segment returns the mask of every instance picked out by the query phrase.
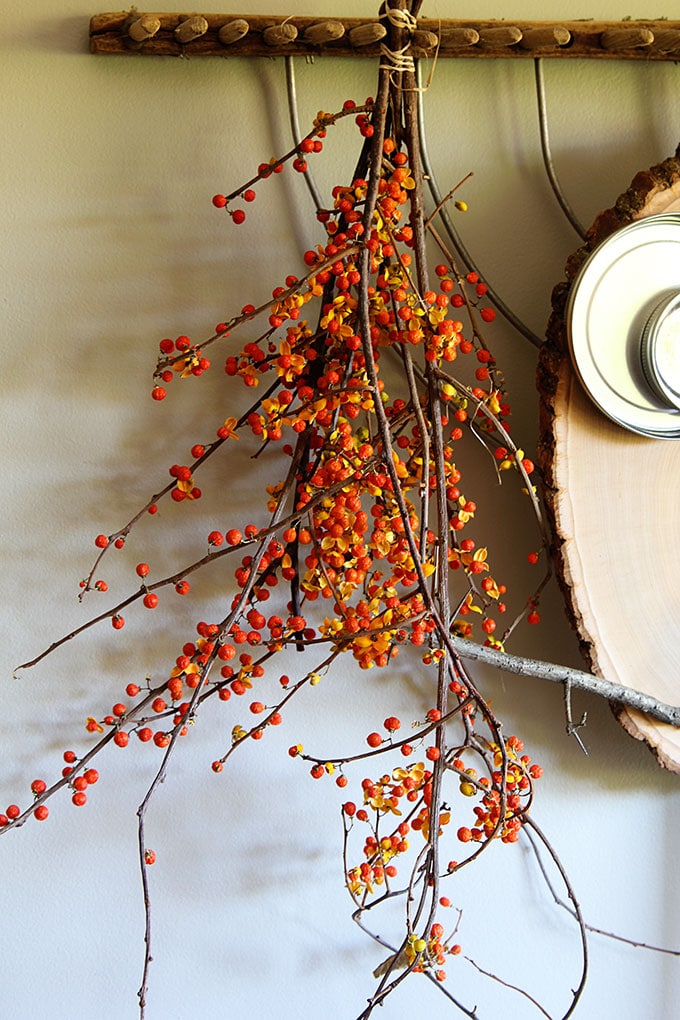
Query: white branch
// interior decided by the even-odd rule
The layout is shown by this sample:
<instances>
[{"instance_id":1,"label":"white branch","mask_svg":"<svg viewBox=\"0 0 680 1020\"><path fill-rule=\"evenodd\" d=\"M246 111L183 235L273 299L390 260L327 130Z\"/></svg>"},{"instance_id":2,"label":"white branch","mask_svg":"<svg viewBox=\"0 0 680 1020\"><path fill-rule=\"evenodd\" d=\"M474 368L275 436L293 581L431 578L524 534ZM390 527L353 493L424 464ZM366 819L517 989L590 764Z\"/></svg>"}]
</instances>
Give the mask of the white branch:
<instances>
[{"instance_id":1,"label":"white branch","mask_svg":"<svg viewBox=\"0 0 680 1020\"><path fill-rule=\"evenodd\" d=\"M462 658L479 661L513 674L533 677L567 685L571 688L583 690L603 698L641 711L653 718L676 727L680 727L680 707L668 705L645 693L610 682L592 674L574 668L517 656L488 647L479 645L466 639L456 638L454 642L456 649Z\"/></svg>"}]
</instances>

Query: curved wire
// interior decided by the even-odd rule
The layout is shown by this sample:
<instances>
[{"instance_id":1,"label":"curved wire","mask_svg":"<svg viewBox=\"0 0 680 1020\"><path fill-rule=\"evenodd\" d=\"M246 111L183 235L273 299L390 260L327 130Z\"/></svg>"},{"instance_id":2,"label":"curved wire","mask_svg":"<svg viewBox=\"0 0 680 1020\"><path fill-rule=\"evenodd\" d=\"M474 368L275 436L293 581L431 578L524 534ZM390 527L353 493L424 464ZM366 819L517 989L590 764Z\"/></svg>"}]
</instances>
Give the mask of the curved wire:
<instances>
[{"instance_id":1,"label":"curved wire","mask_svg":"<svg viewBox=\"0 0 680 1020\"><path fill-rule=\"evenodd\" d=\"M543 69L541 58L536 58L534 62L540 137L544 165L548 179L555 197L569 222L583 240L586 236L586 231L576 216L561 187L554 168L551 154L545 96Z\"/></svg>"},{"instance_id":2,"label":"curved wire","mask_svg":"<svg viewBox=\"0 0 680 1020\"><path fill-rule=\"evenodd\" d=\"M294 58L290 56L285 56L285 69L288 105L290 125L294 143L298 145L301 138L298 115L298 109L294 63ZM323 199L308 164L303 176L306 184L316 208L317 212L321 211L324 207Z\"/></svg>"},{"instance_id":3,"label":"curved wire","mask_svg":"<svg viewBox=\"0 0 680 1020\"><path fill-rule=\"evenodd\" d=\"M543 346L543 340L538 336L523 322L511 310L488 283L486 276L480 271L461 239L448 213L430 163L426 141L423 109L420 62L416 60L416 72L417 84L419 136L423 169L428 180L429 188L454 251L469 270L477 271L487 284L489 297L502 315L520 334L537 348Z\"/></svg>"}]
</instances>

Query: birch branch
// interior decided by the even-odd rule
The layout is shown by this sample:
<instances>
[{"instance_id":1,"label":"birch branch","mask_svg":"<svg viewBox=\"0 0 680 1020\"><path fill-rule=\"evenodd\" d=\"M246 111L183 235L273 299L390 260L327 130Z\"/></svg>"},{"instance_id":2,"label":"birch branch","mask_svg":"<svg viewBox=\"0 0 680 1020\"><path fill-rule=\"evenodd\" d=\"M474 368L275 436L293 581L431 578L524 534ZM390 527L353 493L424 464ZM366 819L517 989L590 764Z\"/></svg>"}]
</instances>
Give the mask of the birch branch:
<instances>
[{"instance_id":1,"label":"birch branch","mask_svg":"<svg viewBox=\"0 0 680 1020\"><path fill-rule=\"evenodd\" d=\"M662 702L650 695L606 680L589 673L574 668L518 656L480 645L465 639L455 638L454 643L458 654L463 658L478 661L513 674L538 678L567 685L572 689L583 690L600 697L640 711L657 720L680 728L680 708Z\"/></svg>"}]
</instances>

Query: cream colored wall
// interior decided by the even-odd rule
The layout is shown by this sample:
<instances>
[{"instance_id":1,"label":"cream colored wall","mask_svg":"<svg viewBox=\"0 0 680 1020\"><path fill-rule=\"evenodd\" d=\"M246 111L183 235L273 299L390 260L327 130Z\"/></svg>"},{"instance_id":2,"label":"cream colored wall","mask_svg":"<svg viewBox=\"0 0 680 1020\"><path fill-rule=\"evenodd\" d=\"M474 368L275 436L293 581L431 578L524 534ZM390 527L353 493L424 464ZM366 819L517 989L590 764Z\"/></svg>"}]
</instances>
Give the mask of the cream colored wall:
<instances>
[{"instance_id":1,"label":"cream colored wall","mask_svg":"<svg viewBox=\"0 0 680 1020\"><path fill-rule=\"evenodd\" d=\"M183 333L199 338L246 300L263 300L318 237L301 182L288 176L264 188L239 234L209 202L288 144L282 62L105 58L87 54L88 17L99 11L76 0L42 0L5 8L0 19L0 93L2 97L0 297L1 542L3 574L0 800L25 802L35 774L56 775L64 746L86 747L83 720L119 698L125 683L157 668L188 636L177 615L166 626L135 611L120 636L107 625L12 681L12 668L85 618L75 596L92 559L92 537L120 526L164 479L166 469L246 399L220 375L186 384L161 406L148 399L158 338ZM152 877L155 937L149 1020L237 1017L352 1019L370 994L380 953L353 926L341 880L339 793L308 781L284 749L297 740L330 755L362 741L367 719L427 704L428 695L409 679L392 691L384 680L347 673L293 709L281 732L235 757L230 773L215 777L209 766L227 742L233 715L202 719L149 814L149 840L160 856ZM143 950L134 812L158 762L158 752L142 747L105 754L89 806L78 812L66 799L52 801L50 822L6 835L0 843L2 894L0 993L6 1018L133 1018ZM534 815L558 847L590 923L646 941L679 946L678 784L618 728L604 705L579 697L576 711L588 711L587 758L565 734L561 693L541 682L482 674L499 713L546 767ZM446 188L472 169L464 237L489 279L537 332L545 328L550 292L578 239L559 214L540 167L531 62L440 61L425 101L433 161ZM625 188L635 172L673 153L680 129L677 67L559 61L545 65L555 161L576 212L587 224ZM522 847L495 847L455 893L465 953L506 980L527 986L558 1017L577 974L573 930L541 890L535 867ZM590 979L579 1017L670 1020L678 1014L680 962L594 939ZM254 466L242 451L214 470L205 501L144 523L141 550L162 569L183 542L200 553L207 532L258 510L266 462ZM476 3L426 5L427 16L569 19L678 15L639 3ZM373 92L374 70L368 62L319 61L297 67L302 120ZM516 410L516 433L535 440L534 350L500 324L496 334ZM452 968L456 993L486 1018L532 1016L527 1001L483 979L461 959ZM554 589L545 600L543 627L518 634L515 650L578 665L578 651ZM384 1020L452 1015L436 990L415 978L380 1012ZM350 172L356 135L345 126L332 133L318 180L327 187ZM521 585L523 552L516 548L512 499L504 560ZM221 580L213 575L200 591L207 606L218 598ZM335 14L331 0L310 1L300 13ZM342 13L372 16L372 8L351 0ZM112 588L130 576L114 566L106 574ZM276 3L256 0L247 13L274 12ZM334 733L321 724L334 713Z\"/></svg>"}]
</instances>

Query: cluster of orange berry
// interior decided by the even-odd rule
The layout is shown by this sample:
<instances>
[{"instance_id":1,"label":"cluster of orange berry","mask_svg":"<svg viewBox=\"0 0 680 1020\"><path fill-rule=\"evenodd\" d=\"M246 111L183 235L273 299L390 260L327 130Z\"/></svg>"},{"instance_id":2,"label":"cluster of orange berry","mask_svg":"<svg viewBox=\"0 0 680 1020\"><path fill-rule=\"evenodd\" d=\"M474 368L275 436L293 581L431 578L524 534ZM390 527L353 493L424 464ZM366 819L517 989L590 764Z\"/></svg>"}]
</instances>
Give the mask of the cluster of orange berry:
<instances>
[{"instance_id":1,"label":"cluster of orange berry","mask_svg":"<svg viewBox=\"0 0 680 1020\"><path fill-rule=\"evenodd\" d=\"M240 419L229 417L218 424L214 439L192 445L190 461L170 465L170 483L145 509L155 515L159 497L182 503L202 497L195 475L208 457L244 432L261 445L276 443L289 464L284 478L266 487L270 525L209 531L207 555L182 573L149 583L150 565L137 563L140 590L109 613L114 629L126 623L120 610L136 599L153 611L165 584L184 597L192 590L183 574L222 556L233 555L236 591L222 621L197 623L197 636L185 643L165 679L152 686L127 685L125 702L116 702L104 719L88 718L87 731L124 748L132 736L166 750L175 736L184 735L198 703L213 694L221 701L244 695L262 680L274 654L287 646L320 648L326 659L302 678L313 686L336 656L348 651L363 670L386 666L402 647L420 648L424 664L441 668L445 654L422 585L444 567L460 586L450 632L470 636L477 616L486 642L500 644L495 634L507 589L491 575L488 548L469 536L478 506L464 491L456 447L471 428L476 438L489 432L489 449L502 468L517 463L506 429L510 412L495 361L484 341L479 324L493 321L494 311L484 304L487 288L474 272L461 276L451 261L435 267L436 289L420 291L414 271L414 229L408 218L410 197L416 185L407 154L388 136L380 153L376 206L369 218L365 209L372 177L365 166L350 182L332 189L332 207L318 213L326 238L304 255L302 272L287 275L261 307L246 303L232 320L216 324L213 336L198 344L185 335L161 340L152 396L161 401L172 378L198 378L212 366L205 349L217 342L230 345L224 371L254 392L251 407ZM412 805L406 831L431 832L430 771L422 764L400 769L366 786L358 820L369 810L398 813L400 800ZM328 126L341 116L354 116L361 135L371 139L370 101L363 109L348 101L339 115L319 114L309 135L285 157L261 165L254 178L231 195L217 195L212 201L237 223L246 217L231 201L254 202L257 184L282 171L287 161L304 174L309 156L321 150ZM477 781L481 799L472 840L497 830L499 805L505 805L503 837L511 835L530 765L513 757L502 797L495 779ZM282 707L297 685L281 676L282 693L270 707L259 689L249 707L255 724L232 727L232 745L280 723ZM445 446L438 462L433 454L427 404L418 393L417 356L437 388ZM390 875L388 859L404 851L404 830L365 844L371 883ZM429 502L444 474L446 537L428 526ZM121 549L135 520L119 532L95 537L100 558L111 546ZM452 679L449 689L471 720L472 709L466 684ZM389 740L374 732L366 738L373 751L392 743L398 719L385 720ZM399 382L390 373L390 396L381 370L388 355L407 369ZM269 612L265 605L281 582L290 586L291 600ZM453 363L469 355L468 384L451 374ZM81 584L105 593L108 584L93 575ZM423 753L433 767L441 752L435 741ZM318 777L332 770L316 762L311 773ZM438 829L449 821L448 811L438 810ZM400 740L401 755L409 757L413 744ZM250 333L238 347L233 340L237 331ZM19 816L5 811L8 825ZM220 771L226 755L212 763ZM522 470L534 470L525 457Z\"/></svg>"},{"instance_id":2,"label":"cluster of orange berry","mask_svg":"<svg viewBox=\"0 0 680 1020\"><path fill-rule=\"evenodd\" d=\"M523 816L529 809L533 793L533 780L539 779L543 773L542 766L532 762L531 756L523 752L523 743L517 736L510 736L505 745L505 755L497 746L489 745L489 750L492 754L494 769L490 776L478 776L475 768L467 767L461 758L454 759L452 764L459 776L461 794L469 797L480 796L480 803L473 808L477 823L473 827L463 826L458 829L458 839L462 842L479 842L496 837L505 843L517 842L523 823Z\"/></svg>"}]
</instances>

